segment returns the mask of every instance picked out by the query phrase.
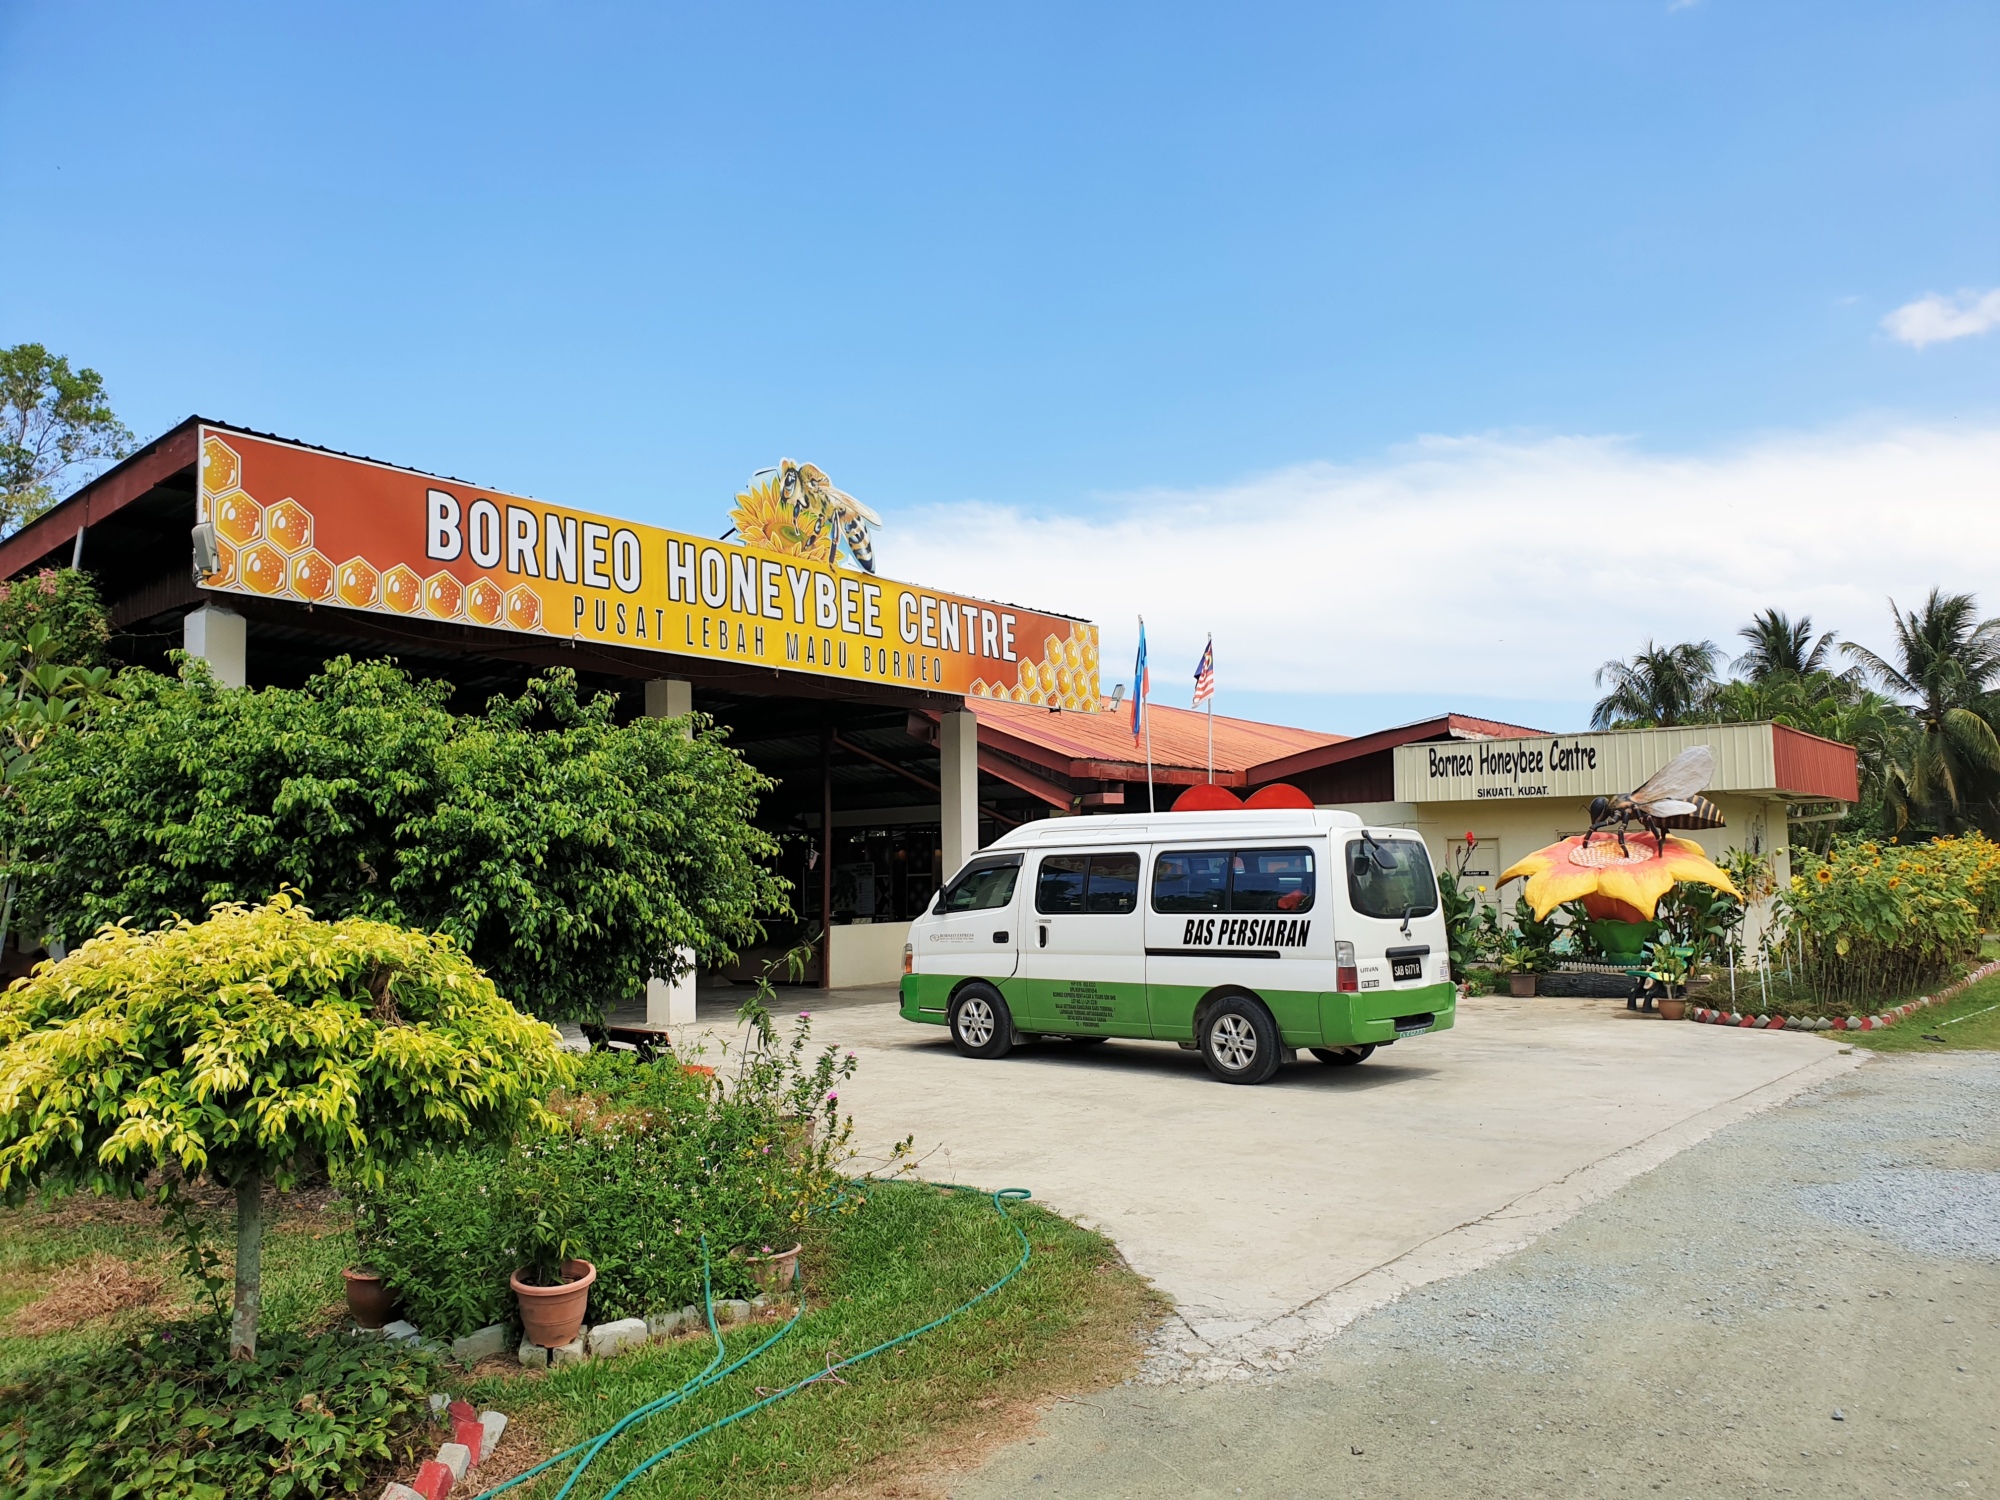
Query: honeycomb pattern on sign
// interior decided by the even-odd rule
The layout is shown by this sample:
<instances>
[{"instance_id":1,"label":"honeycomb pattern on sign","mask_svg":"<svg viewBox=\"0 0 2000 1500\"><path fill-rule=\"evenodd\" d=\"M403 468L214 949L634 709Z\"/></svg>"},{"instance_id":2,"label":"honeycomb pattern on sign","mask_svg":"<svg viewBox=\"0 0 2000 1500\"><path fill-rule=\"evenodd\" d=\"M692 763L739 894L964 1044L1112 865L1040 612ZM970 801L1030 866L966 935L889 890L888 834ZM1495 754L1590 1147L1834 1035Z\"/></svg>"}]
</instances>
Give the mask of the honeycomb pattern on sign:
<instances>
[{"instance_id":1,"label":"honeycomb pattern on sign","mask_svg":"<svg viewBox=\"0 0 2000 1500\"><path fill-rule=\"evenodd\" d=\"M337 592L342 602L357 608L371 608L381 599L381 576L364 558L356 557L341 565L337 575Z\"/></svg>"},{"instance_id":2,"label":"honeycomb pattern on sign","mask_svg":"<svg viewBox=\"0 0 2000 1500\"><path fill-rule=\"evenodd\" d=\"M298 502L288 497L267 509L264 518L266 536L276 545L288 553L295 553L310 545L312 538L312 516Z\"/></svg>"},{"instance_id":3,"label":"honeycomb pattern on sign","mask_svg":"<svg viewBox=\"0 0 2000 1500\"><path fill-rule=\"evenodd\" d=\"M1038 661L1024 657L1017 662L1014 681L976 679L968 688L968 695L1075 711L1097 711L1098 644L1096 627L1080 622L1071 626L1068 639L1050 635L1044 639L1044 653Z\"/></svg>"},{"instance_id":4,"label":"honeycomb pattern on sign","mask_svg":"<svg viewBox=\"0 0 2000 1500\"><path fill-rule=\"evenodd\" d=\"M241 553L239 560L242 581L251 591L269 596L281 595L287 592L287 562L282 553L268 543L260 542Z\"/></svg>"},{"instance_id":5,"label":"honeycomb pattern on sign","mask_svg":"<svg viewBox=\"0 0 2000 1500\"><path fill-rule=\"evenodd\" d=\"M237 490L216 497L212 502L214 523L220 537L240 547L245 547L259 539L263 529L263 508L245 492Z\"/></svg>"},{"instance_id":6,"label":"honeycomb pattern on sign","mask_svg":"<svg viewBox=\"0 0 2000 1500\"><path fill-rule=\"evenodd\" d=\"M543 600L525 584L508 591L500 581L482 575L468 583L443 570L426 579L401 562L383 571L359 555L337 565L314 545L316 525L311 511L291 495L265 506L241 488L243 470L241 457L224 439L211 434L202 439L199 515L215 522L219 568L203 580L209 587L241 587L262 595L338 603L359 609L429 614L439 619L468 619L479 624L542 631Z\"/></svg>"},{"instance_id":7,"label":"honeycomb pattern on sign","mask_svg":"<svg viewBox=\"0 0 2000 1500\"><path fill-rule=\"evenodd\" d=\"M425 609L437 619L448 620L457 618L463 609L466 586L449 572L440 571L425 581L423 596Z\"/></svg>"},{"instance_id":8,"label":"honeycomb pattern on sign","mask_svg":"<svg viewBox=\"0 0 2000 1500\"><path fill-rule=\"evenodd\" d=\"M397 563L382 578L382 592L384 601L391 609L404 614L414 613L421 606L424 580L405 564Z\"/></svg>"},{"instance_id":9,"label":"honeycomb pattern on sign","mask_svg":"<svg viewBox=\"0 0 2000 1500\"><path fill-rule=\"evenodd\" d=\"M204 499L223 494L240 486L241 461L236 452L218 437L211 435L204 438L200 463L200 484ZM205 504L200 518L207 519Z\"/></svg>"},{"instance_id":10,"label":"honeycomb pattern on sign","mask_svg":"<svg viewBox=\"0 0 2000 1500\"><path fill-rule=\"evenodd\" d=\"M215 587L225 587L236 582L237 550L226 541L218 539L216 546L218 561L217 570L207 576L207 583Z\"/></svg>"},{"instance_id":11,"label":"honeycomb pattern on sign","mask_svg":"<svg viewBox=\"0 0 2000 1500\"><path fill-rule=\"evenodd\" d=\"M539 630L542 626L542 600L534 590L524 585L511 590L506 597L506 619L514 628L524 630Z\"/></svg>"},{"instance_id":12,"label":"honeycomb pattern on sign","mask_svg":"<svg viewBox=\"0 0 2000 1500\"><path fill-rule=\"evenodd\" d=\"M503 590L489 578L482 577L473 581L465 590L465 609L467 617L478 624L491 626L499 622L505 610L505 595Z\"/></svg>"},{"instance_id":13,"label":"honeycomb pattern on sign","mask_svg":"<svg viewBox=\"0 0 2000 1500\"><path fill-rule=\"evenodd\" d=\"M335 588L336 572L334 565L315 549L309 549L291 559L290 578L293 590L301 596L314 602L323 602L332 596Z\"/></svg>"}]
</instances>

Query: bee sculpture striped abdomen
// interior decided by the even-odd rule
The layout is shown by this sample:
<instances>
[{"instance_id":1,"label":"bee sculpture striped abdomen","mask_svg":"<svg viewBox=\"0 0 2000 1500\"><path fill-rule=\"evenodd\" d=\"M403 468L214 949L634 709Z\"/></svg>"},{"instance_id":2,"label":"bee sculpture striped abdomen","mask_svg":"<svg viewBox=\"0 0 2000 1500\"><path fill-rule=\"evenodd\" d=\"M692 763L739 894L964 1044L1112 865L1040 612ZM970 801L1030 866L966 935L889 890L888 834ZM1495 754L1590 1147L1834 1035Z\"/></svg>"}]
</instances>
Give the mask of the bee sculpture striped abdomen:
<instances>
[{"instance_id":1,"label":"bee sculpture striped abdomen","mask_svg":"<svg viewBox=\"0 0 2000 1500\"><path fill-rule=\"evenodd\" d=\"M1719 808L1698 794L1712 781L1715 763L1711 747L1700 745L1687 748L1632 793L1592 799L1590 810L1592 822L1583 842L1586 848L1596 832L1616 826L1620 852L1629 855L1625 834L1634 823L1653 833L1659 852L1664 852L1666 831L1670 828L1707 828L1724 826L1725 820Z\"/></svg>"}]
</instances>

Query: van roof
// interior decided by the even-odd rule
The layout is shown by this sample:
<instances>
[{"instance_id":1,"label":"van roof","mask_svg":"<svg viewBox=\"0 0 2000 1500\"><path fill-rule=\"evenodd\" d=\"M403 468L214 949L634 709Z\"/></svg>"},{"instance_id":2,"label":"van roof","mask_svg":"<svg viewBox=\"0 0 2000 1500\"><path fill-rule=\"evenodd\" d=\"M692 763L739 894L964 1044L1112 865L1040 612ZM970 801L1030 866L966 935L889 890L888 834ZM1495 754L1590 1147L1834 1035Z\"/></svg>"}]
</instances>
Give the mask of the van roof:
<instances>
[{"instance_id":1,"label":"van roof","mask_svg":"<svg viewBox=\"0 0 2000 1500\"><path fill-rule=\"evenodd\" d=\"M1245 835L1260 838L1307 835L1334 829L1359 829L1363 821L1351 812L1329 809L1225 809L1216 811L1064 817L1037 820L1009 830L980 852L1061 844L1089 844L1198 838L1223 838Z\"/></svg>"}]
</instances>

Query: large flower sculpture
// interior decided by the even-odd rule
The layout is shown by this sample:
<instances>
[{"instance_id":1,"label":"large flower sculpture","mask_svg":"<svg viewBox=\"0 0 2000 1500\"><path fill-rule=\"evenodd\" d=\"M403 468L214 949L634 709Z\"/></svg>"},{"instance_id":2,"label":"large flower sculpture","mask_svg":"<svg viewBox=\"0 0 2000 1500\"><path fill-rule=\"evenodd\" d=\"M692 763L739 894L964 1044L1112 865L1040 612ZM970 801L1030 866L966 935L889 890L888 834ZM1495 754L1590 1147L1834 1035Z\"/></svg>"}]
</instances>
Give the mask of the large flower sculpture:
<instances>
[{"instance_id":1,"label":"large flower sculpture","mask_svg":"<svg viewBox=\"0 0 2000 1500\"><path fill-rule=\"evenodd\" d=\"M1581 899L1592 917L1635 922L1652 921L1658 900L1679 881L1696 881L1743 899L1727 873L1710 861L1696 843L1669 835L1658 841L1650 831L1629 834L1622 849L1617 837L1601 833L1593 837L1572 836L1524 857L1501 874L1500 883L1526 876L1525 895L1539 921L1565 902Z\"/></svg>"}]
</instances>

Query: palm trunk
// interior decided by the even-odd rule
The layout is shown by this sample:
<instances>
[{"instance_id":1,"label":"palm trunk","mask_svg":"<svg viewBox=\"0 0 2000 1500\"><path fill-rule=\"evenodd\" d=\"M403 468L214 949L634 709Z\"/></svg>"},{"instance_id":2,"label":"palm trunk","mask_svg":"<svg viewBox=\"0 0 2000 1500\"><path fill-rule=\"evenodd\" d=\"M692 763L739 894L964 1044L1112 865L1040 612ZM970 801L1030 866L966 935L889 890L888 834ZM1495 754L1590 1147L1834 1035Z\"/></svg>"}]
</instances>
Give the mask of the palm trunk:
<instances>
[{"instance_id":1,"label":"palm trunk","mask_svg":"<svg viewBox=\"0 0 2000 1500\"><path fill-rule=\"evenodd\" d=\"M254 1171L237 1188L237 1244L234 1299L230 1336L232 1359L252 1360L256 1353L256 1338L261 1302L261 1174Z\"/></svg>"}]
</instances>

